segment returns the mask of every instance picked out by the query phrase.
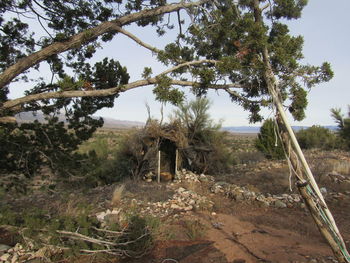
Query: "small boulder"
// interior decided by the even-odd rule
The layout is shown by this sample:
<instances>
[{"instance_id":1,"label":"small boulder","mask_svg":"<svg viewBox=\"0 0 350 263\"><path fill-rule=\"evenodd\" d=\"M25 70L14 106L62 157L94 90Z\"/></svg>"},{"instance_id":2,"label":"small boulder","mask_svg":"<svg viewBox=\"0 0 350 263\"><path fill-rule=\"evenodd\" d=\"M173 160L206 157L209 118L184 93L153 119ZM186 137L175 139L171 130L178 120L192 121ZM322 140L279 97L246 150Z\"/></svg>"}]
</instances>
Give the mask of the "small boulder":
<instances>
[{"instance_id":1,"label":"small boulder","mask_svg":"<svg viewBox=\"0 0 350 263\"><path fill-rule=\"evenodd\" d=\"M277 208L286 208L287 206L284 202L280 200L276 200L274 203L274 206Z\"/></svg>"}]
</instances>

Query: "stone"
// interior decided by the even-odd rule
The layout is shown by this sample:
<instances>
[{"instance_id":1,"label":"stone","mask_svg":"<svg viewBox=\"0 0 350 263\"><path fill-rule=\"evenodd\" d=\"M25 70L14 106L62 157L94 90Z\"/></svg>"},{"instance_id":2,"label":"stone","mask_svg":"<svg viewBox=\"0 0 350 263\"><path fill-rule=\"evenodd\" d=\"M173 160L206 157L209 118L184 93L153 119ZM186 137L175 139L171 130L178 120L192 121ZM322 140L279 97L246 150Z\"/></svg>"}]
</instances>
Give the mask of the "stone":
<instances>
[{"instance_id":1,"label":"stone","mask_svg":"<svg viewBox=\"0 0 350 263\"><path fill-rule=\"evenodd\" d=\"M327 189L325 187L321 187L320 190L320 191L322 194L322 195L326 196L327 194Z\"/></svg>"},{"instance_id":2,"label":"stone","mask_svg":"<svg viewBox=\"0 0 350 263\"><path fill-rule=\"evenodd\" d=\"M200 182L207 182L210 180L203 174L201 174L198 179L199 179Z\"/></svg>"},{"instance_id":3,"label":"stone","mask_svg":"<svg viewBox=\"0 0 350 263\"><path fill-rule=\"evenodd\" d=\"M286 208L287 206L284 202L280 200L276 200L274 203L274 206L277 208Z\"/></svg>"},{"instance_id":4,"label":"stone","mask_svg":"<svg viewBox=\"0 0 350 263\"><path fill-rule=\"evenodd\" d=\"M171 204L170 208L180 210L181 208L179 205L175 204Z\"/></svg>"},{"instance_id":5,"label":"stone","mask_svg":"<svg viewBox=\"0 0 350 263\"><path fill-rule=\"evenodd\" d=\"M16 254L12 257L11 262L12 263L17 263L18 261L18 255Z\"/></svg>"},{"instance_id":6,"label":"stone","mask_svg":"<svg viewBox=\"0 0 350 263\"><path fill-rule=\"evenodd\" d=\"M0 253L3 252L4 252L10 249L11 247L7 245L3 244L0 244Z\"/></svg>"},{"instance_id":7,"label":"stone","mask_svg":"<svg viewBox=\"0 0 350 263\"><path fill-rule=\"evenodd\" d=\"M193 210L193 206L191 205L190 205L186 207L182 210L189 211Z\"/></svg>"},{"instance_id":8,"label":"stone","mask_svg":"<svg viewBox=\"0 0 350 263\"><path fill-rule=\"evenodd\" d=\"M7 253L6 253L0 257L0 261L7 261L10 257L11 255Z\"/></svg>"}]
</instances>

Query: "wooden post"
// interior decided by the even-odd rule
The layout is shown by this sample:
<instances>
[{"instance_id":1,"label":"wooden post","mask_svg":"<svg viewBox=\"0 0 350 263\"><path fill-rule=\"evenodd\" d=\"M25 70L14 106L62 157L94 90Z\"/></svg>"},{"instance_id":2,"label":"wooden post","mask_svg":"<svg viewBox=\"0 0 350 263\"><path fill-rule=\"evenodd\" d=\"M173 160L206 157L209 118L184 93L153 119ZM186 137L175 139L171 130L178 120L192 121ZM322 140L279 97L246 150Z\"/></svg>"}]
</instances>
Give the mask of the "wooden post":
<instances>
[{"instance_id":1,"label":"wooden post","mask_svg":"<svg viewBox=\"0 0 350 263\"><path fill-rule=\"evenodd\" d=\"M288 154L289 152L289 160L297 178L297 185L298 189L306 204L319 230L330 246L334 254L339 262L349 262L346 256L347 253L345 244L340 234L338 229L334 222L335 228L332 223L334 230L331 229L329 223L327 224L321 214L323 210L327 214L327 218L332 222L333 218L329 219L327 212L331 215L326 204L319 198L315 190L316 199L310 191L308 191L308 187L313 187L309 180L305 180L303 172L303 166L299 164L298 154L290 147L289 140L290 142L289 135L283 128L283 125L280 121L279 115L277 115L277 122L280 127L282 142ZM343 245L345 256L339 247ZM320 206L322 207L322 211L320 211ZM335 233L338 236L334 236Z\"/></svg>"},{"instance_id":2,"label":"wooden post","mask_svg":"<svg viewBox=\"0 0 350 263\"><path fill-rule=\"evenodd\" d=\"M294 171L298 181L298 188L316 224L324 238L326 239L338 261L342 263L350 263L350 256L339 230L331 213L327 206L305 158L298 142L285 113L280 97L281 97L280 93L278 89L277 82L270 66L266 73L266 77L269 91L273 99L274 104L276 107L276 117L281 134L281 138L285 148L288 151L292 154L289 160ZM265 64L271 66L268 62ZM308 192L306 187L308 187Z\"/></svg>"},{"instance_id":3,"label":"wooden post","mask_svg":"<svg viewBox=\"0 0 350 263\"><path fill-rule=\"evenodd\" d=\"M161 152L159 149L158 154L158 167L157 178L157 182L160 183L160 174L161 166L160 168L161 162Z\"/></svg>"},{"instance_id":4,"label":"wooden post","mask_svg":"<svg viewBox=\"0 0 350 263\"><path fill-rule=\"evenodd\" d=\"M175 177L177 175L178 167L178 149L176 149L175 162Z\"/></svg>"}]
</instances>

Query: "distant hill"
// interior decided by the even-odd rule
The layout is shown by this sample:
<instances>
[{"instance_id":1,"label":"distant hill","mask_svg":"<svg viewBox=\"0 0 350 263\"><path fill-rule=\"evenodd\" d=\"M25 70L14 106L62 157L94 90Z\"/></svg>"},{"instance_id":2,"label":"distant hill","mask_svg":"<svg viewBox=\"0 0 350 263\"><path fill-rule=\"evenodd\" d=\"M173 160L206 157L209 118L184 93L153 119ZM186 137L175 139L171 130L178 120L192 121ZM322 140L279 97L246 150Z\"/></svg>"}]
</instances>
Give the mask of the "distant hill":
<instances>
[{"instance_id":1,"label":"distant hill","mask_svg":"<svg viewBox=\"0 0 350 263\"><path fill-rule=\"evenodd\" d=\"M125 128L140 127L145 126L143 122L132 121L124 120L118 120L111 118L103 118L104 120L104 128ZM15 117L19 123L23 123L34 122L32 121L37 120L40 122L45 122L45 117L43 113L39 112L37 112L34 116L32 112L25 112L18 114ZM60 117L59 115L59 120L65 122L65 118L62 114ZM98 118L100 117L95 117Z\"/></svg>"},{"instance_id":2,"label":"distant hill","mask_svg":"<svg viewBox=\"0 0 350 263\"><path fill-rule=\"evenodd\" d=\"M122 128L143 127L146 123L135 121L123 120L119 120L111 118L104 117L104 128ZM39 122L45 122L44 115L40 112L36 113L34 116L32 112L25 112L17 115L16 114L16 118L19 123L28 122L32 122L37 119ZM260 126L229 126L227 127L223 127L222 130L227 131L234 133L246 133L257 134L260 130ZM293 130L296 131L303 129L309 128L309 126L292 126ZM337 126L333 126L329 125L330 126L322 126L334 131L338 129ZM59 118L61 121L65 121L64 117L62 114ZM99 118L98 116L95 118Z\"/></svg>"},{"instance_id":3,"label":"distant hill","mask_svg":"<svg viewBox=\"0 0 350 263\"><path fill-rule=\"evenodd\" d=\"M233 133L259 133L260 129L260 127L258 126L231 126L227 127L223 127L222 129ZM293 130L297 132L298 131L302 129L306 129L310 127L311 126L292 126ZM329 125L330 126L322 126L333 131L334 131L338 129L337 126L333 126Z\"/></svg>"}]
</instances>

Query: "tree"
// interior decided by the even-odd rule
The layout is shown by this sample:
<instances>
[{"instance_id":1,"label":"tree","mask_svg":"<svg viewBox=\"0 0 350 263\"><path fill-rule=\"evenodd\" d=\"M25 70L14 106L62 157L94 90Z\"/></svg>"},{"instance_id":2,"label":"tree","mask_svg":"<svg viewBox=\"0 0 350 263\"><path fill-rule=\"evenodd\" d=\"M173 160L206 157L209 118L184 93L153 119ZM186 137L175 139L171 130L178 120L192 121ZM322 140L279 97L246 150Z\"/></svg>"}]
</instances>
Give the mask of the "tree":
<instances>
[{"instance_id":1,"label":"tree","mask_svg":"<svg viewBox=\"0 0 350 263\"><path fill-rule=\"evenodd\" d=\"M350 108L349 106L348 118L345 118L343 114L341 113L341 109L337 108L332 108L331 111L331 115L337 124L339 129L338 134L339 132L340 137L345 141L345 145L346 144L348 149L350 149Z\"/></svg>"},{"instance_id":2,"label":"tree","mask_svg":"<svg viewBox=\"0 0 350 263\"><path fill-rule=\"evenodd\" d=\"M328 150L333 149L339 148L340 146L338 137L335 133L328 129L324 127L316 125L314 125L310 127L309 128L298 131L296 135L297 135L298 141L303 149L310 149L315 148Z\"/></svg>"},{"instance_id":3,"label":"tree","mask_svg":"<svg viewBox=\"0 0 350 263\"><path fill-rule=\"evenodd\" d=\"M58 2L34 1L11 1L1 3L0 12L9 16L2 16L1 22L2 34L0 87L2 91L0 113L4 120L15 113L40 108L38 101L47 100L52 103L59 98L115 96L130 89L150 85L156 85L154 90L160 100L179 101L182 95L174 86L191 86L197 94L205 93L208 88L223 89L230 93L232 99L251 112L251 121L261 120L259 113L260 107L269 105L268 91L266 85L262 47L268 48L273 72L279 76L282 99L291 98L289 109L297 119L302 119L307 102L306 93L297 80L301 79L309 88L320 82L328 80L333 75L327 62L319 67L301 65L299 62L302 57L302 37L289 36L288 28L281 20L299 18L306 1L274 1L261 7L257 1L241 1L237 3L230 1L214 1L182 2L175 4L167 4L165 0L135 1L107 0ZM88 76L94 72L87 62L104 42L110 41L115 34L123 34L157 55L159 60L165 64L173 66L157 76L151 77L149 73L144 75L144 79L130 83L109 83L104 79L92 84ZM175 26L163 20L165 15L173 12L179 16L179 29L178 38L174 43L170 43L162 50L151 46L123 28L127 24L135 23L140 26L154 25L160 35ZM42 61L47 62L58 80L51 83L39 83L23 98L8 100L8 84L20 78L25 78L28 69L39 66ZM24 16L35 17L47 32L46 36L36 36ZM179 9L185 9L193 20L186 31L182 30L182 22ZM77 74L70 80L71 88L67 89L68 71ZM182 75L186 72L191 73L194 81L185 80Z\"/></svg>"},{"instance_id":4,"label":"tree","mask_svg":"<svg viewBox=\"0 0 350 263\"><path fill-rule=\"evenodd\" d=\"M175 109L173 118L179 120L182 125L184 126L187 131L187 135L190 141L196 142L205 142L206 138L205 134L207 130L208 131L218 131L221 127L220 123L215 124L213 120L210 117L209 113L210 103L209 99L204 97L185 103L181 103L178 105L178 109Z\"/></svg>"},{"instance_id":5,"label":"tree","mask_svg":"<svg viewBox=\"0 0 350 263\"><path fill-rule=\"evenodd\" d=\"M192 157L191 162L189 163L187 168L197 172L215 174L226 172L230 169L233 163L233 157L225 143L226 136L225 132L220 131L221 125L220 123L216 123L211 118L209 112L211 101L205 97L199 98L191 101L179 104L172 117L174 123L178 123L183 131L184 129L188 142L188 147L184 150L187 155Z\"/></svg>"},{"instance_id":6,"label":"tree","mask_svg":"<svg viewBox=\"0 0 350 263\"><path fill-rule=\"evenodd\" d=\"M299 17L306 1L272 1L271 5L260 1L212 1L206 0L181 2L169 5L165 0L136 1L106 0L82 1L74 0L65 2L29 0L7 0L0 4L1 17L0 22L0 123L14 121L14 114L26 111L42 111L50 117L63 112L76 136L82 140L87 139L97 127L102 126L102 120L95 120L90 116L102 107L112 107L119 94L128 90L144 86L154 86L153 90L158 100L178 104L183 100L184 95L178 86L188 86L197 95L204 95L209 88L226 90L230 95L232 100L251 112L250 121L261 121L260 111L261 107L270 107L271 101L267 85L267 60L272 72L278 76L280 93L284 102L290 101L288 108L296 119L302 119L307 102L306 93L299 80L309 88L320 82L329 80L332 75L329 64L325 63L320 67L300 65L299 61L302 57L302 37L294 37L289 35L288 27L280 21L286 18L291 19ZM116 34L123 34L157 56L158 60L169 68L162 73L152 77L152 68L145 67L143 78L130 83L127 69L114 60L105 58L91 67L89 61L94 55L97 49L103 47L103 43L111 41ZM178 32L178 38L161 49L149 45L133 34L125 30L125 26L134 23L141 27L150 25L155 27L160 37L166 37L165 31L176 28L167 17L175 13ZM52 72L51 80L47 83L42 79L38 79L22 98L9 99L8 95L11 83L23 79L28 81L28 69L35 69L44 64L48 65ZM33 26L31 19L37 20L46 34L40 36ZM182 19L184 14L179 11L184 9L192 21L187 26ZM6 126L8 133L19 126ZM14 156L10 151L2 156Z\"/></svg>"},{"instance_id":7,"label":"tree","mask_svg":"<svg viewBox=\"0 0 350 263\"><path fill-rule=\"evenodd\" d=\"M299 18L307 0L245 0L233 1L201 0L196 2L184 1L174 4L169 4L164 0L134 1L111 0L77 1L6 0L0 3L1 50L0 69L0 115L2 121L9 121L14 114L19 112L43 108L52 110L63 105L67 108L66 112L74 114L74 120L78 120L83 113L95 110L95 104L111 106L118 94L128 90L144 86L156 86L153 90L160 101L181 102L184 94L176 87L181 86L191 87L195 95L204 95L208 89L222 89L229 93L233 101L241 105L250 112L250 120L254 122L262 119L260 112L261 108L275 106L278 111L276 115L284 145L288 147L290 138L297 155L292 163L300 179L300 191L311 208L318 205L313 202L310 193L301 187L306 181L298 164L298 159L302 162L313 191L318 195L334 230L324 228L317 217L317 209L312 210L312 215L332 247L339 261L346 262L347 253L340 252L338 244L345 246L309 169L293 133L285 118L283 104L297 121L305 117L304 111L307 105L307 90L321 82L328 81L333 75L329 63L324 63L320 66L301 65L303 40L301 36L291 36L285 21ZM124 34L158 56L158 60L169 68L162 73L152 77L150 68L146 69L142 79L133 82L121 81L126 74L121 71L118 80L109 82L106 78L88 78L92 75L99 75L97 65L93 70L87 61L104 42L109 41L117 34ZM10 100L7 96L10 82L25 76L28 69L37 67L41 61L47 61L54 75L59 78L49 83L42 82L32 88L24 97ZM174 12L178 18L178 37L174 42L167 45L161 50L146 43L125 29L125 25L134 23L139 26L154 25L160 35L175 27L163 16ZM35 17L48 33L42 38L34 36L25 20L20 20L25 16ZM191 21L185 32L180 9L185 9ZM110 66L120 68L115 62L109 61ZM69 76L71 71L78 76ZM66 56L64 61L60 55Z\"/></svg>"},{"instance_id":8,"label":"tree","mask_svg":"<svg viewBox=\"0 0 350 263\"><path fill-rule=\"evenodd\" d=\"M276 122L272 119L267 119L263 124L258 135L258 137L255 143L257 149L263 153L267 158L272 159L283 159L285 156L281 140L279 137L278 129L276 126Z\"/></svg>"}]
</instances>

